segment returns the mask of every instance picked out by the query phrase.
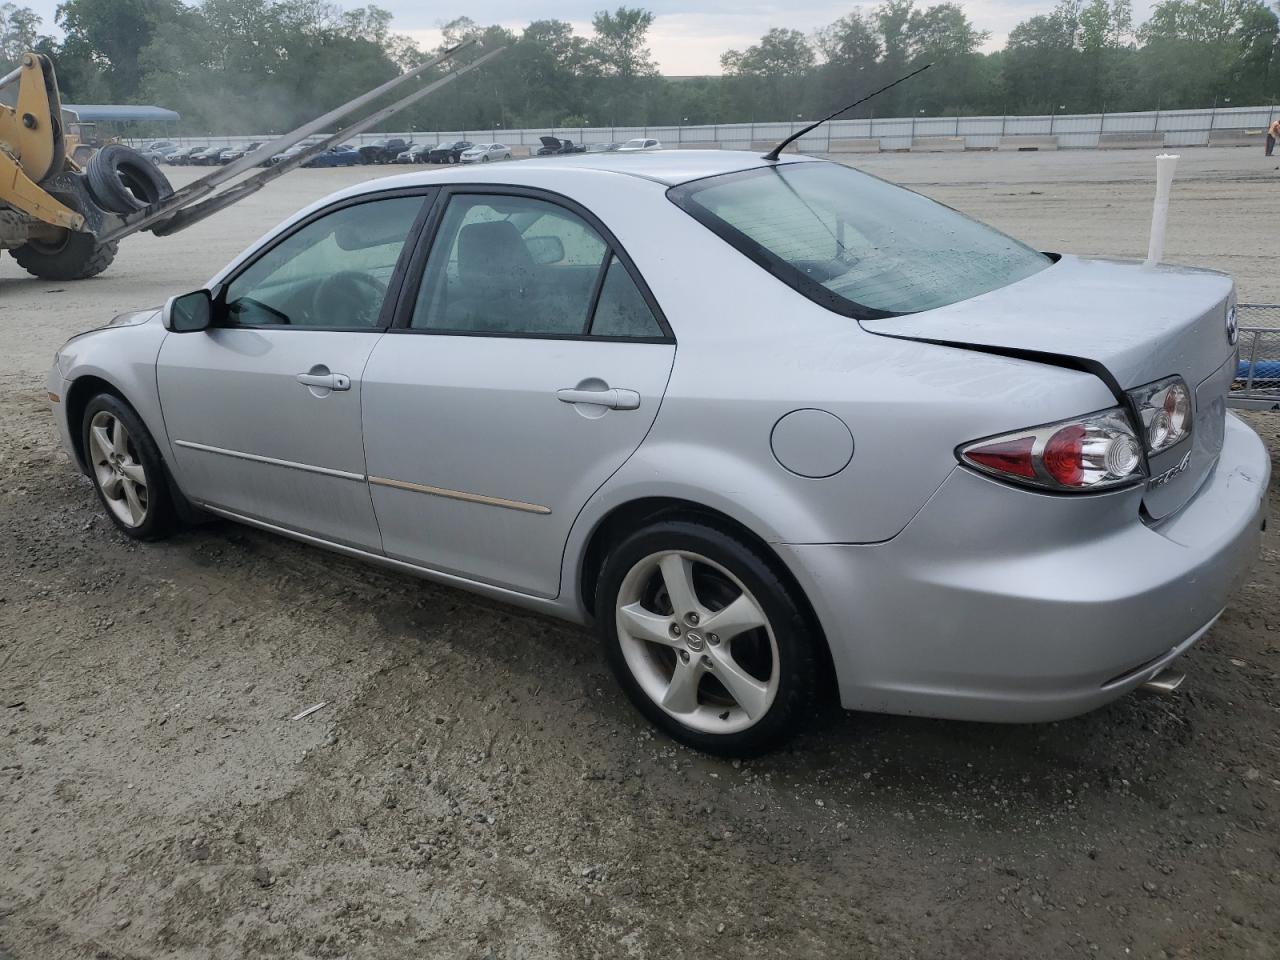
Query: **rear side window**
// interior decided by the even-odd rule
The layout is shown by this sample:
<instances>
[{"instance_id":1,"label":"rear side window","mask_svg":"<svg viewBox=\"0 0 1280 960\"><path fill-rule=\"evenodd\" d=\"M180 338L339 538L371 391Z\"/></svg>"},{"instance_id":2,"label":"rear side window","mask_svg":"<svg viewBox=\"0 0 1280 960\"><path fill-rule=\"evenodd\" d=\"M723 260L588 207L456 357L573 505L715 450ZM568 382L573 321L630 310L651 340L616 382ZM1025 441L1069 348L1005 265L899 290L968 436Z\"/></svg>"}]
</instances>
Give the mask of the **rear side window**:
<instances>
[{"instance_id":1,"label":"rear side window","mask_svg":"<svg viewBox=\"0 0 1280 960\"><path fill-rule=\"evenodd\" d=\"M631 276L618 258L612 256L600 293L591 329L592 335L606 337L645 338L662 337L662 330Z\"/></svg>"},{"instance_id":2,"label":"rear side window","mask_svg":"<svg viewBox=\"0 0 1280 960\"><path fill-rule=\"evenodd\" d=\"M663 338L663 330L625 266L598 231L577 214L557 204L536 197L458 194L451 197L430 250L409 327L451 333L551 337L603 336L633 338Z\"/></svg>"},{"instance_id":3,"label":"rear side window","mask_svg":"<svg viewBox=\"0 0 1280 960\"><path fill-rule=\"evenodd\" d=\"M1015 282L1046 268L1050 258L1003 234L930 199L842 165L823 162L780 164L693 182L668 191L672 200L735 247L806 296L833 310L854 317L873 318L924 311L964 300Z\"/></svg>"},{"instance_id":4,"label":"rear side window","mask_svg":"<svg viewBox=\"0 0 1280 960\"><path fill-rule=\"evenodd\" d=\"M552 335L582 335L586 331L596 282L608 247L591 227L570 211L531 197L461 196L452 197L427 261L424 277L410 327L461 332Z\"/></svg>"}]
</instances>

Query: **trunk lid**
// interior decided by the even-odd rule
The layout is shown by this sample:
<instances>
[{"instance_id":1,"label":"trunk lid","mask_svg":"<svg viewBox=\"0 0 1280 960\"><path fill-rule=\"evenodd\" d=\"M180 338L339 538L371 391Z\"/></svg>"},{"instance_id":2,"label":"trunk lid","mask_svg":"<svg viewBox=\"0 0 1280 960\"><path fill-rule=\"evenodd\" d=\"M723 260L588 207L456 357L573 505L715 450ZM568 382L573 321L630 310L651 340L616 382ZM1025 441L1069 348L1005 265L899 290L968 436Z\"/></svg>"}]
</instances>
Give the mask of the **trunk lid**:
<instances>
[{"instance_id":1,"label":"trunk lid","mask_svg":"<svg viewBox=\"0 0 1280 960\"><path fill-rule=\"evenodd\" d=\"M1149 270L1138 263L1065 256L1043 271L1006 287L940 309L861 323L870 333L1030 356L1047 362L1076 363L1111 381L1111 387L1126 391L1172 375L1181 375L1191 392L1195 407L1191 438L1152 458L1144 506L1154 520L1175 512L1197 491L1215 463L1223 442L1226 394L1234 374L1235 346L1228 334L1227 311L1235 306L1232 278L1217 272L1164 265Z\"/></svg>"}]
</instances>

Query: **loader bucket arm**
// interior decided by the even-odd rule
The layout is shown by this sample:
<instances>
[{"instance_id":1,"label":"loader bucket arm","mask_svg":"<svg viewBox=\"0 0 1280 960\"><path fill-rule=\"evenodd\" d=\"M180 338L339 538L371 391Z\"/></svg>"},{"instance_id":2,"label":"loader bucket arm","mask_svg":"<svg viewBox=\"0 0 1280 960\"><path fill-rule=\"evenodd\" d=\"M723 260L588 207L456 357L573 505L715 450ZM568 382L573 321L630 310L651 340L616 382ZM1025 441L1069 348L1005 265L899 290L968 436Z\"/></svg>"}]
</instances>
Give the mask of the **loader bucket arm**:
<instances>
[{"instance_id":1,"label":"loader bucket arm","mask_svg":"<svg viewBox=\"0 0 1280 960\"><path fill-rule=\"evenodd\" d=\"M103 235L102 242L115 242L135 232L148 229L159 236L177 232L241 200L320 153L373 127L504 52L505 47L491 51L403 98L371 114L292 156L210 197L220 185L253 168L263 161L299 143L333 123L476 43L468 39L438 56L282 136L251 153L178 190L163 200L124 217L123 221Z\"/></svg>"},{"instance_id":2,"label":"loader bucket arm","mask_svg":"<svg viewBox=\"0 0 1280 960\"><path fill-rule=\"evenodd\" d=\"M48 177L62 170L65 160L65 145L61 123L61 107L55 72L47 56L33 53L24 53L17 67L0 78L0 90L17 83L18 90L13 105L0 102L0 204L8 204L40 222L70 229L82 229L85 221L80 213L68 207L40 185Z\"/></svg>"}]
</instances>

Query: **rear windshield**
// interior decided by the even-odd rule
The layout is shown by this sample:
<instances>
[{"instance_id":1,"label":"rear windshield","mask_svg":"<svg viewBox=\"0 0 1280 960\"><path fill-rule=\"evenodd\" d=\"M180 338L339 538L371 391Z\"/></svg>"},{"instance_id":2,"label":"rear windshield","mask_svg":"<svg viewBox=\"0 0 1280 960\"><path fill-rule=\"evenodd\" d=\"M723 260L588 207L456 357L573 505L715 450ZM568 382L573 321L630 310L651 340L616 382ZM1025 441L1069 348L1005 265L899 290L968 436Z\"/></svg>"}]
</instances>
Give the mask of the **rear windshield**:
<instances>
[{"instance_id":1,"label":"rear windshield","mask_svg":"<svg viewBox=\"0 0 1280 960\"><path fill-rule=\"evenodd\" d=\"M750 258L811 299L842 314L867 319L918 312L944 306L1014 283L1049 266L1050 258L1005 235L928 198L837 163L805 162L774 165L697 181L671 189L672 200Z\"/></svg>"}]
</instances>

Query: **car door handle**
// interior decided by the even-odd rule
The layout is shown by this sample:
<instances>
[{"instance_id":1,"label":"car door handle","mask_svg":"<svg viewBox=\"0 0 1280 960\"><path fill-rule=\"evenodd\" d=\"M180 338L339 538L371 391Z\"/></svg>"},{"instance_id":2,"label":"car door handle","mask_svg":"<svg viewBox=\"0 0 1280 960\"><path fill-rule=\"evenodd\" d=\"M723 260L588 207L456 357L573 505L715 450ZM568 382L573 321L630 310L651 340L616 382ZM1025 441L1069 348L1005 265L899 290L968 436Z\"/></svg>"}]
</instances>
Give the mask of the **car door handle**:
<instances>
[{"instance_id":1,"label":"car door handle","mask_svg":"<svg viewBox=\"0 0 1280 960\"><path fill-rule=\"evenodd\" d=\"M350 390L351 382L348 376L336 373L318 373L310 372L296 375L297 382L306 386L327 389L334 391L345 391Z\"/></svg>"},{"instance_id":2,"label":"car door handle","mask_svg":"<svg viewBox=\"0 0 1280 960\"><path fill-rule=\"evenodd\" d=\"M562 402L573 404L590 404L602 406L617 410L631 410L638 409L640 405L640 394L634 390L614 388L595 390L575 388L563 388L556 391L556 396Z\"/></svg>"}]
</instances>

